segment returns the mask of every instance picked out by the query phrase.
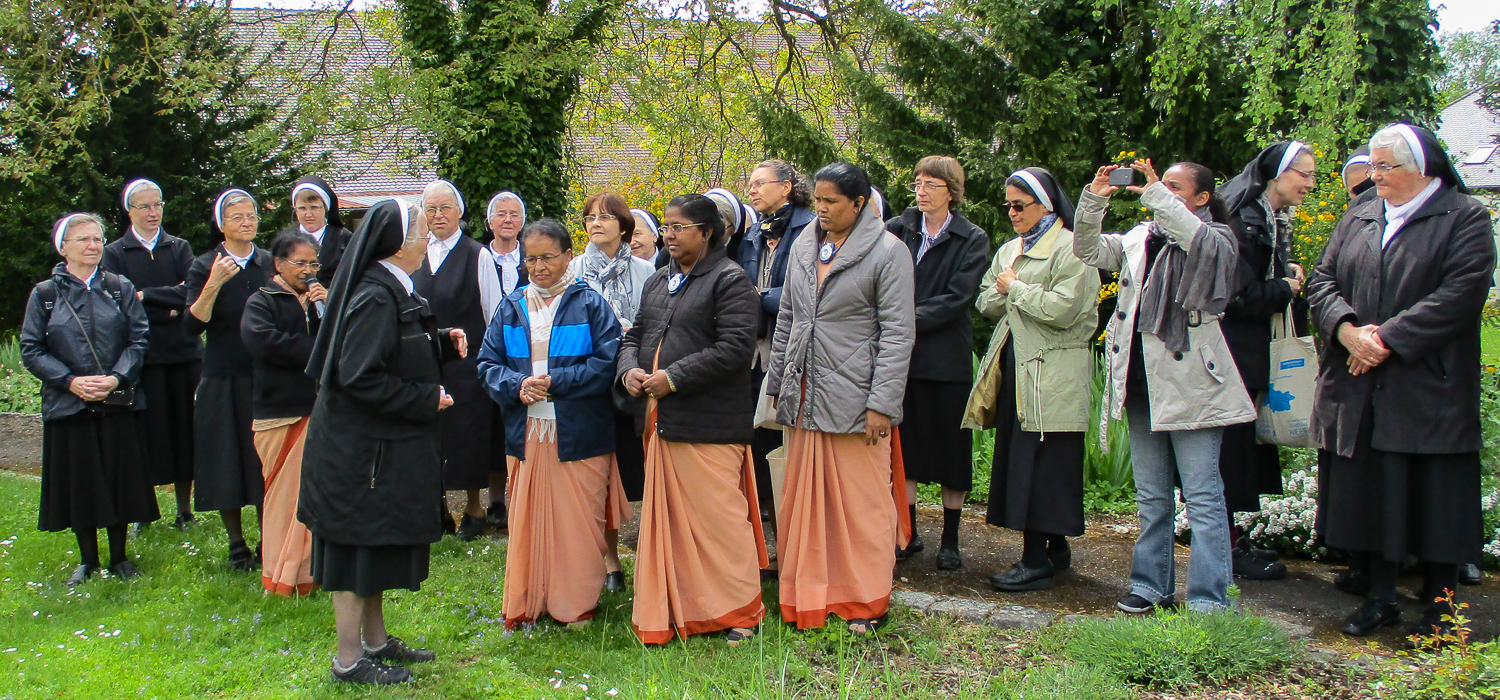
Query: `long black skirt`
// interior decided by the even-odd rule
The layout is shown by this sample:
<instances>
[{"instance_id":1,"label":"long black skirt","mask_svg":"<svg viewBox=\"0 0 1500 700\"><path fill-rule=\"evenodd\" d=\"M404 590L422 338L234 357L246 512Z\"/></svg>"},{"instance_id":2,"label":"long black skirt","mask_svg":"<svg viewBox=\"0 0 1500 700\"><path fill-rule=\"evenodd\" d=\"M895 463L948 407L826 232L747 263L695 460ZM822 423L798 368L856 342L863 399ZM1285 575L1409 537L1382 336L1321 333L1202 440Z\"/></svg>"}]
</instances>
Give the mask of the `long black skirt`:
<instances>
[{"instance_id":1,"label":"long black skirt","mask_svg":"<svg viewBox=\"0 0 1500 700\"><path fill-rule=\"evenodd\" d=\"M1480 561L1482 520L1480 500L1480 460L1477 452L1453 454L1416 454L1383 452L1370 446L1373 411L1366 409L1352 458L1327 452L1320 466L1321 501L1316 526L1329 546L1352 551L1379 553L1386 561L1403 562L1409 554L1425 562L1458 564Z\"/></svg>"},{"instance_id":2,"label":"long black skirt","mask_svg":"<svg viewBox=\"0 0 1500 700\"><path fill-rule=\"evenodd\" d=\"M100 412L87 409L71 416L43 421L43 456L39 529L43 531L88 530L158 520L160 515L154 491L150 482L136 411Z\"/></svg>"},{"instance_id":3,"label":"long black skirt","mask_svg":"<svg viewBox=\"0 0 1500 700\"><path fill-rule=\"evenodd\" d=\"M491 446L495 443L492 431L498 407L483 389L478 380L476 361L472 357L444 363L442 371L445 390L454 398L454 405L439 413L444 489L449 491L487 488L489 476L495 457ZM503 456L503 433L499 433L499 439Z\"/></svg>"},{"instance_id":4,"label":"long black skirt","mask_svg":"<svg viewBox=\"0 0 1500 700\"><path fill-rule=\"evenodd\" d=\"M313 535L311 542L311 572L314 582L328 592L351 592L360 597L369 597L388 590L402 589L418 591L429 574L430 545L407 545L361 546L334 543Z\"/></svg>"},{"instance_id":5,"label":"long black skirt","mask_svg":"<svg viewBox=\"0 0 1500 700\"><path fill-rule=\"evenodd\" d=\"M987 522L992 525L1023 531L1028 530L1063 536L1084 535L1083 476L1085 453L1083 432L1049 432L1045 434L1023 431L1016 404L1015 361L1011 342L1007 341L1001 352L1002 378L998 396L996 436L992 466Z\"/></svg>"},{"instance_id":6,"label":"long black skirt","mask_svg":"<svg viewBox=\"0 0 1500 700\"><path fill-rule=\"evenodd\" d=\"M903 421L900 427L906 478L925 484L936 483L948 489L963 492L973 490L972 431L961 427L971 387L969 383L908 379L903 405Z\"/></svg>"},{"instance_id":7,"label":"long black skirt","mask_svg":"<svg viewBox=\"0 0 1500 700\"><path fill-rule=\"evenodd\" d=\"M248 377L203 377L197 389L194 417L194 504L197 511L237 510L249 506L262 506L264 487L261 461L254 447L252 427L252 379Z\"/></svg>"},{"instance_id":8,"label":"long black skirt","mask_svg":"<svg viewBox=\"0 0 1500 700\"><path fill-rule=\"evenodd\" d=\"M151 484L161 485L192 481L194 474L193 448L194 442L194 394L200 382L201 361L183 363L144 365L138 388L145 401L145 410L137 412L141 420Z\"/></svg>"},{"instance_id":9,"label":"long black skirt","mask_svg":"<svg viewBox=\"0 0 1500 700\"><path fill-rule=\"evenodd\" d=\"M1281 462L1277 446L1257 443L1255 423L1251 422L1224 427L1219 462L1228 513L1261 511L1260 495L1282 495Z\"/></svg>"},{"instance_id":10,"label":"long black skirt","mask_svg":"<svg viewBox=\"0 0 1500 700\"><path fill-rule=\"evenodd\" d=\"M636 432L636 425L634 415L615 410L616 448L615 456L623 488L628 501L637 502L643 499L645 473L644 469L645 457L642 435Z\"/></svg>"}]
</instances>

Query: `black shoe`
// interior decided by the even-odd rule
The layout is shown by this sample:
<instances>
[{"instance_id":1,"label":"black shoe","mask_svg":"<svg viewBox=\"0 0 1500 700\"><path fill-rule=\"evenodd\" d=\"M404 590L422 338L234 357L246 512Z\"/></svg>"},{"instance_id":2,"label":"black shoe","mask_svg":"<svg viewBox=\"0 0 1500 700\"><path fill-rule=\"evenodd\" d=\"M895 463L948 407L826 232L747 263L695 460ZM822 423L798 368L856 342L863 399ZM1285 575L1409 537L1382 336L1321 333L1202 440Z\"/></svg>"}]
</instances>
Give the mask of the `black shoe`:
<instances>
[{"instance_id":1,"label":"black shoe","mask_svg":"<svg viewBox=\"0 0 1500 700\"><path fill-rule=\"evenodd\" d=\"M1360 568L1352 567L1336 575L1333 584L1336 590L1360 597L1368 597L1371 584L1368 571Z\"/></svg>"},{"instance_id":2,"label":"black shoe","mask_svg":"<svg viewBox=\"0 0 1500 700\"><path fill-rule=\"evenodd\" d=\"M923 550L925 546L918 533L913 532L910 540L906 548L896 548L896 558L898 562L907 560Z\"/></svg>"},{"instance_id":3,"label":"black shoe","mask_svg":"<svg viewBox=\"0 0 1500 700\"><path fill-rule=\"evenodd\" d=\"M261 564L263 560L262 557L262 543L258 543L254 551L254 560L257 565Z\"/></svg>"},{"instance_id":4,"label":"black shoe","mask_svg":"<svg viewBox=\"0 0 1500 700\"><path fill-rule=\"evenodd\" d=\"M350 668L341 672L335 664L331 669L334 681L375 685L390 685L410 682L412 678L410 671L403 667L386 665L364 655Z\"/></svg>"},{"instance_id":5,"label":"black shoe","mask_svg":"<svg viewBox=\"0 0 1500 700\"><path fill-rule=\"evenodd\" d=\"M456 523L451 513L444 510L442 520L444 534L457 534L457 528Z\"/></svg>"},{"instance_id":6,"label":"black shoe","mask_svg":"<svg viewBox=\"0 0 1500 700\"><path fill-rule=\"evenodd\" d=\"M957 570L963 568L963 563L961 555L959 551L956 547L941 547L936 558L936 568L940 570Z\"/></svg>"},{"instance_id":7,"label":"black shoe","mask_svg":"<svg viewBox=\"0 0 1500 700\"><path fill-rule=\"evenodd\" d=\"M84 564L80 564L64 583L70 588L76 587L90 578L100 567Z\"/></svg>"},{"instance_id":8,"label":"black shoe","mask_svg":"<svg viewBox=\"0 0 1500 700\"><path fill-rule=\"evenodd\" d=\"M772 516L771 509L765 505L760 506L760 515L762 523L767 523L772 521Z\"/></svg>"},{"instance_id":9,"label":"black shoe","mask_svg":"<svg viewBox=\"0 0 1500 700\"><path fill-rule=\"evenodd\" d=\"M1260 559L1272 562L1279 562L1279 553L1273 550L1258 548L1253 548L1249 550L1253 556Z\"/></svg>"},{"instance_id":10,"label":"black shoe","mask_svg":"<svg viewBox=\"0 0 1500 700\"><path fill-rule=\"evenodd\" d=\"M1072 555L1070 545L1065 538L1049 542L1047 549L1047 555L1055 571L1060 572L1071 568ZM1054 542L1060 542L1060 545L1054 545Z\"/></svg>"},{"instance_id":11,"label":"black shoe","mask_svg":"<svg viewBox=\"0 0 1500 700\"><path fill-rule=\"evenodd\" d=\"M1459 564L1458 573L1459 584L1466 586L1478 586L1483 584L1483 572L1477 564Z\"/></svg>"},{"instance_id":12,"label":"black shoe","mask_svg":"<svg viewBox=\"0 0 1500 700\"><path fill-rule=\"evenodd\" d=\"M473 541L481 537L484 533L486 523L484 517L476 517L465 514L462 517L462 524L458 527L456 535L462 541Z\"/></svg>"},{"instance_id":13,"label":"black shoe","mask_svg":"<svg viewBox=\"0 0 1500 700\"><path fill-rule=\"evenodd\" d=\"M1117 609L1128 614L1139 615L1153 612L1158 606L1140 595L1132 593L1117 602ZM1170 603L1160 606L1163 607L1170 607Z\"/></svg>"},{"instance_id":14,"label":"black shoe","mask_svg":"<svg viewBox=\"0 0 1500 700\"><path fill-rule=\"evenodd\" d=\"M174 527L179 530L184 530L196 524L194 516L191 512L179 512L174 521Z\"/></svg>"},{"instance_id":15,"label":"black shoe","mask_svg":"<svg viewBox=\"0 0 1500 700\"><path fill-rule=\"evenodd\" d=\"M605 586L606 590L612 593L619 593L625 590L624 576L622 571L616 571L612 572L608 572L606 576Z\"/></svg>"},{"instance_id":16,"label":"black shoe","mask_svg":"<svg viewBox=\"0 0 1500 700\"><path fill-rule=\"evenodd\" d=\"M112 563L109 567L108 570L111 575L118 577L123 580L129 580L140 576L142 573L136 565L128 559L116 563Z\"/></svg>"},{"instance_id":17,"label":"black shoe","mask_svg":"<svg viewBox=\"0 0 1500 700\"><path fill-rule=\"evenodd\" d=\"M1399 623L1401 615L1399 605L1394 602L1385 603L1367 599L1357 610L1346 619L1341 631L1347 635L1357 637L1365 637L1373 634L1383 627Z\"/></svg>"},{"instance_id":18,"label":"black shoe","mask_svg":"<svg viewBox=\"0 0 1500 700\"><path fill-rule=\"evenodd\" d=\"M427 649L411 648L398 637L389 635L385 644L378 649L371 649L365 646L365 657L383 663L415 663L430 662L436 659L435 654Z\"/></svg>"},{"instance_id":19,"label":"black shoe","mask_svg":"<svg viewBox=\"0 0 1500 700\"><path fill-rule=\"evenodd\" d=\"M1278 561L1269 561L1255 556L1248 547L1238 547L1231 550L1233 574L1238 577L1254 580L1275 580L1284 579L1287 575L1286 565Z\"/></svg>"},{"instance_id":20,"label":"black shoe","mask_svg":"<svg viewBox=\"0 0 1500 700\"><path fill-rule=\"evenodd\" d=\"M228 562L231 569L240 572L248 572L254 570L255 566L255 555L244 542L239 542L231 545L229 552L229 557Z\"/></svg>"},{"instance_id":21,"label":"black shoe","mask_svg":"<svg viewBox=\"0 0 1500 700\"><path fill-rule=\"evenodd\" d=\"M1003 573L994 575L989 579L992 586L998 590L1012 592L1050 589L1055 583L1055 571L1050 562L1043 567L1033 569L1022 562L1018 562Z\"/></svg>"},{"instance_id":22,"label":"black shoe","mask_svg":"<svg viewBox=\"0 0 1500 700\"><path fill-rule=\"evenodd\" d=\"M491 503L486 512L485 521L487 525L497 530L504 530L508 529L508 513L503 503Z\"/></svg>"}]
</instances>

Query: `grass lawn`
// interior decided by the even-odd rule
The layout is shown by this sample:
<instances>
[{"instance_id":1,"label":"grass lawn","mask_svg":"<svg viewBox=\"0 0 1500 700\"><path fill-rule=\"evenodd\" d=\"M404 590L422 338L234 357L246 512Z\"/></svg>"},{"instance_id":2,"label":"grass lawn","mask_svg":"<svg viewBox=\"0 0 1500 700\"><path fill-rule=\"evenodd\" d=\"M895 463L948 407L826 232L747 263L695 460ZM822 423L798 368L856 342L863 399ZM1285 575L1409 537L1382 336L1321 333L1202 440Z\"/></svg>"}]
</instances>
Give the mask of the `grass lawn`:
<instances>
[{"instance_id":1,"label":"grass lawn","mask_svg":"<svg viewBox=\"0 0 1500 700\"><path fill-rule=\"evenodd\" d=\"M1483 363L1493 366L1500 366L1500 328L1482 325L1481 329L1482 359Z\"/></svg>"},{"instance_id":2,"label":"grass lawn","mask_svg":"<svg viewBox=\"0 0 1500 700\"><path fill-rule=\"evenodd\" d=\"M1069 662L1070 633L1056 626L1040 633L1014 632L895 610L879 639L854 638L839 625L800 634L771 616L753 643L731 650L720 636L698 637L662 648L643 648L629 629L629 594L605 595L595 625L572 633L549 623L506 636L499 622L504 544L490 539L471 546L450 538L434 546L431 576L420 593L401 592L387 597L386 614L391 631L438 653L438 662L414 667L417 683L385 691L335 685L328 680L329 656L334 645L333 614L325 594L296 600L262 594L258 575L231 574L225 565L226 541L215 518L183 533L157 523L131 545L144 576L130 583L96 579L71 592L61 584L77 562L72 534L35 531L39 481L0 471L0 699L56 697L100 698L313 698L375 695L424 698L924 698L1124 698L1136 692L1098 666ZM1223 649L1207 627L1190 631L1194 646ZM774 609L775 585L765 587L767 604ZM1264 662L1251 665L1264 677L1269 669ZM1246 638L1267 639L1258 627Z\"/></svg>"}]
</instances>

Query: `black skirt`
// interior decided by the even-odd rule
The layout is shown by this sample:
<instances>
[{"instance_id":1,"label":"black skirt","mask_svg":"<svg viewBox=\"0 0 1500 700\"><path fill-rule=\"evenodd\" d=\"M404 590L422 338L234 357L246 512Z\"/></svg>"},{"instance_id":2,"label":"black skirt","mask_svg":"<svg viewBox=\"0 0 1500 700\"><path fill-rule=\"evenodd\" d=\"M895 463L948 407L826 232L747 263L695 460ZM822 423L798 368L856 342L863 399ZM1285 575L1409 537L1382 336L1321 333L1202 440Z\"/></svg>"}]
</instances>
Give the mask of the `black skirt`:
<instances>
[{"instance_id":1,"label":"black skirt","mask_svg":"<svg viewBox=\"0 0 1500 700\"><path fill-rule=\"evenodd\" d=\"M1258 443L1256 439L1256 423L1250 422L1224 427L1219 462L1227 509L1231 513L1261 511L1260 495L1282 495L1282 471L1278 446Z\"/></svg>"},{"instance_id":2,"label":"black skirt","mask_svg":"<svg viewBox=\"0 0 1500 700\"><path fill-rule=\"evenodd\" d=\"M200 382L201 361L183 363L144 365L138 389L145 402L145 410L137 412L141 420L151 484L161 485L192 481L194 473L193 449L194 439L194 394Z\"/></svg>"},{"instance_id":3,"label":"black skirt","mask_svg":"<svg viewBox=\"0 0 1500 700\"><path fill-rule=\"evenodd\" d=\"M252 379L248 377L203 377L197 390L194 417L194 502L196 511L237 510L247 506L262 506L264 487L261 462L253 444L252 418Z\"/></svg>"},{"instance_id":4,"label":"black skirt","mask_svg":"<svg viewBox=\"0 0 1500 700\"><path fill-rule=\"evenodd\" d=\"M439 413L443 467L444 489L449 491L487 488L494 457L492 446L496 435L492 431L498 407L478 382L476 362L471 358L451 361L442 368L444 388L454 399L454 405ZM503 432L498 434L503 459Z\"/></svg>"},{"instance_id":5,"label":"black skirt","mask_svg":"<svg viewBox=\"0 0 1500 700\"><path fill-rule=\"evenodd\" d=\"M961 427L971 388L970 383L908 379L903 405L903 418L900 430L906 478L924 484L936 483L948 489L963 492L973 490L972 431Z\"/></svg>"},{"instance_id":6,"label":"black skirt","mask_svg":"<svg viewBox=\"0 0 1500 700\"><path fill-rule=\"evenodd\" d=\"M617 410L615 411L616 445L616 460L623 488L628 501L637 502L643 499L645 473L644 469L645 457L642 435L635 430L636 423L634 415Z\"/></svg>"},{"instance_id":7,"label":"black skirt","mask_svg":"<svg viewBox=\"0 0 1500 700\"><path fill-rule=\"evenodd\" d=\"M992 467L987 522L992 525L1023 531L1029 530L1064 536L1084 535L1083 480L1085 453L1083 432L1050 432L1045 434L1023 431L1016 406L1015 361L1011 344L1008 340L1001 351L1002 378L998 396L996 437Z\"/></svg>"},{"instance_id":8,"label":"black skirt","mask_svg":"<svg viewBox=\"0 0 1500 700\"><path fill-rule=\"evenodd\" d=\"M1329 546L1352 551L1380 553L1385 561L1402 562L1409 555L1426 562L1458 564L1480 561L1482 528L1480 460L1477 452L1454 454L1410 454L1379 451L1369 446L1373 412L1366 408L1352 458L1326 452L1320 466L1320 507L1316 526Z\"/></svg>"},{"instance_id":9,"label":"black skirt","mask_svg":"<svg viewBox=\"0 0 1500 700\"><path fill-rule=\"evenodd\" d=\"M418 591L429 574L430 544L410 545L360 546L334 543L313 535L311 542L311 572L314 582L328 592L351 592L360 597L369 597L388 590L402 589Z\"/></svg>"},{"instance_id":10,"label":"black skirt","mask_svg":"<svg viewBox=\"0 0 1500 700\"><path fill-rule=\"evenodd\" d=\"M43 456L39 529L43 531L88 530L158 520L160 515L154 491L150 482L139 427L138 411L97 412L87 409L71 416L43 421Z\"/></svg>"}]
</instances>

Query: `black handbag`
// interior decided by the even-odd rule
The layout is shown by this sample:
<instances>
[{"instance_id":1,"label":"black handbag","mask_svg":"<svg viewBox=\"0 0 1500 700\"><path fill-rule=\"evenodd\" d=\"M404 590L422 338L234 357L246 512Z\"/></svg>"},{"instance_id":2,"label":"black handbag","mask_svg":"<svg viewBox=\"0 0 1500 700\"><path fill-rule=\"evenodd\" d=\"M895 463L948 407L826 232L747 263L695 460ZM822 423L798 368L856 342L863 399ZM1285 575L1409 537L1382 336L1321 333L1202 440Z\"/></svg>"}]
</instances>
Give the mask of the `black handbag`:
<instances>
[{"instance_id":1,"label":"black handbag","mask_svg":"<svg viewBox=\"0 0 1500 700\"><path fill-rule=\"evenodd\" d=\"M135 399L135 387L126 385L122 380L100 403L105 406L116 408L129 408L133 406ZM68 307L83 334L100 375L105 374L102 364L87 329L83 325L76 309L64 295L58 295Z\"/></svg>"}]
</instances>

